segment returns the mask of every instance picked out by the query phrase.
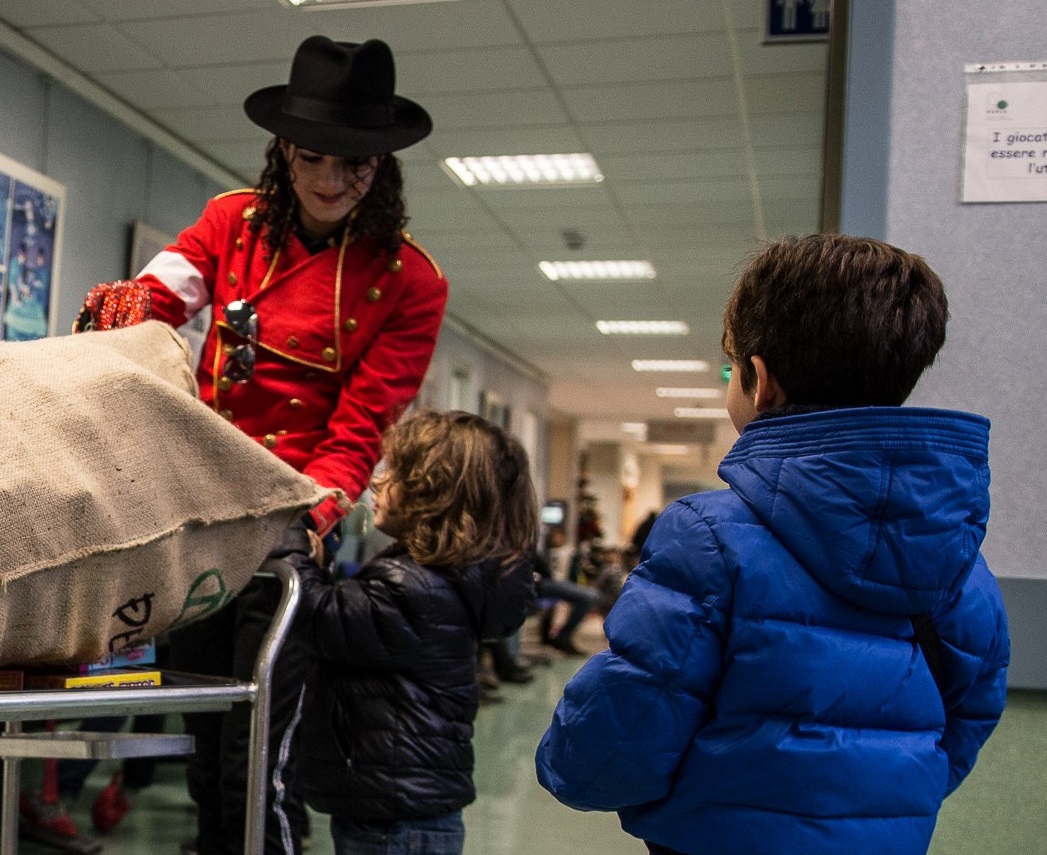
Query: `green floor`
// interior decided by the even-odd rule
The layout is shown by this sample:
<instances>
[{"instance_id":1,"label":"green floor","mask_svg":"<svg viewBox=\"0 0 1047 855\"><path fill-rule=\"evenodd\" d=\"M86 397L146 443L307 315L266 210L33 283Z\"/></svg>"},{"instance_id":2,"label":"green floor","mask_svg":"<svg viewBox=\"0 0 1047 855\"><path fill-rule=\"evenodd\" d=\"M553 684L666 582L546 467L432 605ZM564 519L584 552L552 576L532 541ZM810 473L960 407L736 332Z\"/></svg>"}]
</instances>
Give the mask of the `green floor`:
<instances>
[{"instance_id":1,"label":"green floor","mask_svg":"<svg viewBox=\"0 0 1047 855\"><path fill-rule=\"evenodd\" d=\"M534 780L533 751L565 683L582 661L555 655L547 666L535 667L536 679L527 686L509 685L498 690L503 702L481 708L476 727L478 801L466 810L467 855L643 855L647 848L622 833L614 815L574 812L556 803ZM1047 855L1047 693L1014 690L998 730L986 746L972 775L944 805L931 851L935 855ZM178 844L193 833L193 812L182 782L182 766L176 762L160 764L157 783L137 795L134 808L124 823L100 840L107 855L178 853ZM93 776L73 812L82 829L90 829L89 808L98 789L105 784L113 767L104 763ZM333 855L325 818L314 814L312 840L307 855ZM596 620L584 625L582 641L594 650L603 640ZM28 855L57 851L25 842L19 852Z\"/></svg>"}]
</instances>

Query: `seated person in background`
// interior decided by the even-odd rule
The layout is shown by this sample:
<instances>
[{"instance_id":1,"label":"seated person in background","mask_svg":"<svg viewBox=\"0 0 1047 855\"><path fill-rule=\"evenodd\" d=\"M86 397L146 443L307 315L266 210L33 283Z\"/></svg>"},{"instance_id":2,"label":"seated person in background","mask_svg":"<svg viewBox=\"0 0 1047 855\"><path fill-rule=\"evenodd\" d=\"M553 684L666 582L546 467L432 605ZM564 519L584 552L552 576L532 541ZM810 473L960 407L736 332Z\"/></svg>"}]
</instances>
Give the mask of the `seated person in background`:
<instances>
[{"instance_id":1,"label":"seated person in background","mask_svg":"<svg viewBox=\"0 0 1047 855\"><path fill-rule=\"evenodd\" d=\"M948 308L942 282L921 258L874 240L826 234L774 242L749 263L727 304L722 345L732 365L726 405L740 436L718 470L730 489L686 496L662 512L605 626L611 649L590 659L569 683L537 752L538 780L561 801L579 809L616 810L625 831L646 841L650 853L924 855L943 799L963 782L1004 709L1009 640L1001 594L979 551L989 512L988 421L964 412L900 407L944 343Z\"/></svg>"},{"instance_id":2,"label":"seated person in background","mask_svg":"<svg viewBox=\"0 0 1047 855\"><path fill-rule=\"evenodd\" d=\"M293 630L318 665L308 683L299 738L299 781L302 794L313 809L330 815L335 855L362 853L461 853L464 842L463 808L474 800L472 733L479 700L476 651L481 640L505 636L521 625L534 603L533 561L538 529L537 506L525 451L519 443L493 424L472 414L422 412L390 428L383 443L387 467L374 481L375 525L396 540L349 578L334 581L311 561L300 567L302 596ZM303 527L299 534L322 549L314 534Z\"/></svg>"},{"instance_id":3,"label":"seated person in background","mask_svg":"<svg viewBox=\"0 0 1047 855\"><path fill-rule=\"evenodd\" d=\"M555 604L546 606L540 617L541 642L571 656L585 655L583 651L576 646L573 640L574 632L586 617L603 603L603 598L596 588L570 581L555 579L547 561L541 555L537 555L535 561L535 571L537 582L537 595L540 600L562 601L570 605L570 611L565 621L558 627L554 627L556 612Z\"/></svg>"},{"instance_id":4,"label":"seated person in background","mask_svg":"<svg viewBox=\"0 0 1047 855\"><path fill-rule=\"evenodd\" d=\"M618 548L610 548L603 551L603 560L592 586L601 594L602 599L599 605L605 615L619 597L629 572L625 562L625 552Z\"/></svg>"},{"instance_id":5,"label":"seated person in background","mask_svg":"<svg viewBox=\"0 0 1047 855\"><path fill-rule=\"evenodd\" d=\"M571 558L567 577L570 582L581 584L588 584L594 580L601 560L602 541L598 538L589 540L579 541L578 546Z\"/></svg>"},{"instance_id":6,"label":"seated person in background","mask_svg":"<svg viewBox=\"0 0 1047 855\"><path fill-rule=\"evenodd\" d=\"M648 514L636 527L630 540L630 544L633 552L638 557L646 540L650 533L658 516L658 511L651 509Z\"/></svg>"}]
</instances>

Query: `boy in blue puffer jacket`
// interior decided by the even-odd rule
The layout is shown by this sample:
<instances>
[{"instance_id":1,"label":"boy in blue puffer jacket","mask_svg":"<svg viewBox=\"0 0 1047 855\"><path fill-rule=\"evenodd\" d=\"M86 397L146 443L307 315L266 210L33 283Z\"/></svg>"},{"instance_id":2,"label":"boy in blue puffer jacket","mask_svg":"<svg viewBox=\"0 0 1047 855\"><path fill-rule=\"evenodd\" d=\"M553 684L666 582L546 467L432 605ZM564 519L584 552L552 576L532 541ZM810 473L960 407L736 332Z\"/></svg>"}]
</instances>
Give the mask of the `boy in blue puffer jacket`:
<instances>
[{"instance_id":1,"label":"boy in blue puffer jacket","mask_svg":"<svg viewBox=\"0 0 1047 855\"><path fill-rule=\"evenodd\" d=\"M942 282L921 258L875 240L824 234L770 244L748 264L726 306L722 346L732 365L726 405L740 437L718 469L730 489L692 495L674 503L660 516L605 626L611 648L591 659L569 683L537 752L538 780L562 802L578 809L616 810L626 831L644 840L651 853L702 855L922 855L928 848L941 802L967 775L1004 709L1009 643L1002 596L979 551L989 512L988 421L971 413L900 407L944 343L948 309Z\"/></svg>"}]
</instances>

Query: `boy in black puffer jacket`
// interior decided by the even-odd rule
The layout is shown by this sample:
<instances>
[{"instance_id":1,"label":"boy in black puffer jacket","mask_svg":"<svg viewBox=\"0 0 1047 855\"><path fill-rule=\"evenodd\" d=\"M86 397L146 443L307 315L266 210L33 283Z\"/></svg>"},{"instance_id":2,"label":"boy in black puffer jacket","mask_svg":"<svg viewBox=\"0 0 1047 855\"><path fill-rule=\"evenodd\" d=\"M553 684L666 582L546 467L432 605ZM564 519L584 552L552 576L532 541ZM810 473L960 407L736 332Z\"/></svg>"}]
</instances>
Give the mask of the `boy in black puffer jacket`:
<instances>
[{"instance_id":1,"label":"boy in black puffer jacket","mask_svg":"<svg viewBox=\"0 0 1047 855\"><path fill-rule=\"evenodd\" d=\"M294 629L318 662L306 693L298 750L300 788L311 808L332 815L331 827L337 855L377 851L458 855L464 844L463 808L474 800L472 732L479 699L476 665L478 641L511 634L528 615L534 599L532 562L538 525L534 490L524 449L501 429L472 414L424 412L391 428L384 441L386 469L374 482L376 527L397 540L348 579L334 581L313 565L302 568L302 595Z\"/></svg>"}]
</instances>

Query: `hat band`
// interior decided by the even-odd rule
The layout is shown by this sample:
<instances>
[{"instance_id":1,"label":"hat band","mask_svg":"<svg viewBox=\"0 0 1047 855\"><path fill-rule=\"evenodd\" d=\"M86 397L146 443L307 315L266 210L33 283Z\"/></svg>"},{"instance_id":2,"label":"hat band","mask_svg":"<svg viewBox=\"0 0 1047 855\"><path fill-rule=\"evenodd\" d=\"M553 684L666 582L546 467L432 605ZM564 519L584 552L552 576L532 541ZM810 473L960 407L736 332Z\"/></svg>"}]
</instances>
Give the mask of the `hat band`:
<instances>
[{"instance_id":1,"label":"hat band","mask_svg":"<svg viewBox=\"0 0 1047 855\"><path fill-rule=\"evenodd\" d=\"M284 100L284 109L285 113L301 118L327 123L355 127L385 127L391 125L395 118L395 111L392 105L366 104L338 104L300 96L288 95Z\"/></svg>"}]
</instances>

